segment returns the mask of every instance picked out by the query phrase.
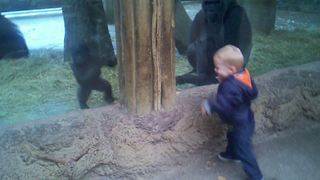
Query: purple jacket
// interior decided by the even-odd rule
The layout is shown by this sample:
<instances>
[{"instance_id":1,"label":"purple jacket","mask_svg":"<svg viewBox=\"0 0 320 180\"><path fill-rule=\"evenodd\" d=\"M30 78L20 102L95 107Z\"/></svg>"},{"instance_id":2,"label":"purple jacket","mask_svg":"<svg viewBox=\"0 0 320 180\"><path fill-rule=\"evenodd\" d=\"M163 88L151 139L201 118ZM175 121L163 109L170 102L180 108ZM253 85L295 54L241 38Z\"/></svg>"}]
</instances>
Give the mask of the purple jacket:
<instances>
[{"instance_id":1,"label":"purple jacket","mask_svg":"<svg viewBox=\"0 0 320 180\"><path fill-rule=\"evenodd\" d=\"M217 93L216 97L212 97L208 98L205 102L205 108L209 115L215 112L218 114L222 121L226 122L228 124L235 126L240 126L245 124L251 121L254 121L254 117L251 108L251 101L257 97L258 93L256 86L247 69L243 71L230 76L220 83Z\"/></svg>"}]
</instances>

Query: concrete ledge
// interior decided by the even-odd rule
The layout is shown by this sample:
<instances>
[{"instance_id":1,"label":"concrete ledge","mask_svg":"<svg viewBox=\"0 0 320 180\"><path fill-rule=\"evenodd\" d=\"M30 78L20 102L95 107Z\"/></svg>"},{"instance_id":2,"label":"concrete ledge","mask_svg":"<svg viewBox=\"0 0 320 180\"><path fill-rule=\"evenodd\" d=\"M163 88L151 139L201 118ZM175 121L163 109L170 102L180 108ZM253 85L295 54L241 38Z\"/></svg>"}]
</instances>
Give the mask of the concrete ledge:
<instances>
[{"instance_id":1,"label":"concrete ledge","mask_svg":"<svg viewBox=\"0 0 320 180\"><path fill-rule=\"evenodd\" d=\"M12 19L18 18L35 17L52 16L58 15L62 15L62 8L47 8L49 9L44 9L26 10L20 11L4 12L0 13L3 15L7 18Z\"/></svg>"}]
</instances>

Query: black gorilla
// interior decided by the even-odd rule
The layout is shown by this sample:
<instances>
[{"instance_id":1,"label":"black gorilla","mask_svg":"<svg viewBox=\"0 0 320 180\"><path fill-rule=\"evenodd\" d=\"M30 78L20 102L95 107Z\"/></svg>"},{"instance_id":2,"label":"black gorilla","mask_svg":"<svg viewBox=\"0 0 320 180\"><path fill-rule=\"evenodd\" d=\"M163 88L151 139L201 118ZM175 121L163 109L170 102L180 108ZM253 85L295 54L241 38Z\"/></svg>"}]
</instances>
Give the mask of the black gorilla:
<instances>
[{"instance_id":1,"label":"black gorilla","mask_svg":"<svg viewBox=\"0 0 320 180\"><path fill-rule=\"evenodd\" d=\"M29 51L22 33L20 31L17 25L16 25L2 15L0 15L0 60L3 58L19 58L26 57L29 55Z\"/></svg>"},{"instance_id":2,"label":"black gorilla","mask_svg":"<svg viewBox=\"0 0 320 180\"><path fill-rule=\"evenodd\" d=\"M90 95L92 90L96 90L99 91L104 92L104 97L107 102L111 102L115 100L112 95L112 91L110 83L100 77L101 73L101 68L104 63L98 58L91 54L89 48L86 44L82 44L71 52L73 62L71 66L74 75L79 85L78 91L77 95L79 103L81 109L89 108L87 101ZM109 64L114 66L114 63Z\"/></svg>"},{"instance_id":3,"label":"black gorilla","mask_svg":"<svg viewBox=\"0 0 320 180\"><path fill-rule=\"evenodd\" d=\"M214 83L218 83L215 77L213 61L213 55L217 50L225 45L230 44L238 47L244 55L245 60L245 64L248 62L252 46L252 35L250 22L243 7L242 7L234 0L202 0L202 8L196 15L191 25L190 40L188 47L187 54L188 60L193 69L192 71L181 76L177 76L176 79L177 84L191 83L199 86Z\"/></svg>"}]
</instances>

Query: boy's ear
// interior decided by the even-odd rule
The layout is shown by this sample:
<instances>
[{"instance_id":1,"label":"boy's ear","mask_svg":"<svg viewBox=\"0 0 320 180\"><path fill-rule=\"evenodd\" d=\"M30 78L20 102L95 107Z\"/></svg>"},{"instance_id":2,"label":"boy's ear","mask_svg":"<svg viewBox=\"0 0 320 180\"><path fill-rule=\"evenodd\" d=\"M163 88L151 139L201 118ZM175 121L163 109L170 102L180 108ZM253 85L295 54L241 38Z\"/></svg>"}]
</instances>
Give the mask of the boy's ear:
<instances>
[{"instance_id":1,"label":"boy's ear","mask_svg":"<svg viewBox=\"0 0 320 180\"><path fill-rule=\"evenodd\" d=\"M237 68L234 66L230 66L230 71L231 69L232 73L237 73Z\"/></svg>"}]
</instances>

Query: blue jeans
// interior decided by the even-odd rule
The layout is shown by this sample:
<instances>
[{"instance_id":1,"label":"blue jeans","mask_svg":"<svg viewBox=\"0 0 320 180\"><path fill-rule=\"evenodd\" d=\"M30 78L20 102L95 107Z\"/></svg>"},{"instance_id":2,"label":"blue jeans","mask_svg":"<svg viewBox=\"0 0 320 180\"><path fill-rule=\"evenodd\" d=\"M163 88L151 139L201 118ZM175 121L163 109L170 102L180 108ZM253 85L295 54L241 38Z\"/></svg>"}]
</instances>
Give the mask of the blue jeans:
<instances>
[{"instance_id":1,"label":"blue jeans","mask_svg":"<svg viewBox=\"0 0 320 180\"><path fill-rule=\"evenodd\" d=\"M226 153L235 159L239 159L241 162L243 166L243 168L247 175L253 180L261 180L263 176L256 160L252 147L252 143L251 139L254 131L255 125L255 122L253 121L241 126L234 126L228 129L227 136L228 143L226 151Z\"/></svg>"}]
</instances>

